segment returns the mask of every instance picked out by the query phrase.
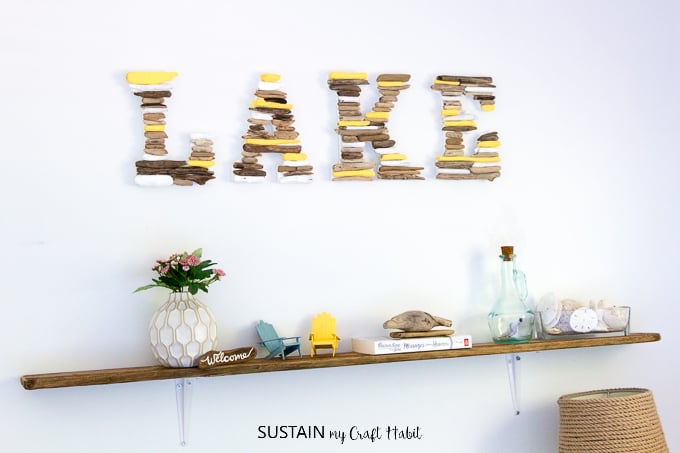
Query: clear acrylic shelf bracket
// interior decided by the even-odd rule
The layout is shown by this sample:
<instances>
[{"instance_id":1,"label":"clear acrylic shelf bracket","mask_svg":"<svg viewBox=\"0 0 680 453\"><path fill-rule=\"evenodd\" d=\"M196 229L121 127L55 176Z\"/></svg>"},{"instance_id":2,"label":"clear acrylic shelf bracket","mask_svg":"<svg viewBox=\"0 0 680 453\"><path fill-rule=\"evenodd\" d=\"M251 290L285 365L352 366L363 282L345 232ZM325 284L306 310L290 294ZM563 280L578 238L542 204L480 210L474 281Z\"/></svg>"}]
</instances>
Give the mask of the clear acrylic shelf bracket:
<instances>
[{"instance_id":1,"label":"clear acrylic shelf bracket","mask_svg":"<svg viewBox=\"0 0 680 453\"><path fill-rule=\"evenodd\" d=\"M513 409L515 415L520 415L520 402L518 386L519 386L520 364L520 354L512 353L510 354L506 354L505 358L509 382Z\"/></svg>"},{"instance_id":2,"label":"clear acrylic shelf bracket","mask_svg":"<svg viewBox=\"0 0 680 453\"><path fill-rule=\"evenodd\" d=\"M189 378L179 378L175 380L175 389L177 409L179 435L180 445L183 446L187 445L187 437L189 425L189 418L191 407L191 403L193 380Z\"/></svg>"}]
</instances>

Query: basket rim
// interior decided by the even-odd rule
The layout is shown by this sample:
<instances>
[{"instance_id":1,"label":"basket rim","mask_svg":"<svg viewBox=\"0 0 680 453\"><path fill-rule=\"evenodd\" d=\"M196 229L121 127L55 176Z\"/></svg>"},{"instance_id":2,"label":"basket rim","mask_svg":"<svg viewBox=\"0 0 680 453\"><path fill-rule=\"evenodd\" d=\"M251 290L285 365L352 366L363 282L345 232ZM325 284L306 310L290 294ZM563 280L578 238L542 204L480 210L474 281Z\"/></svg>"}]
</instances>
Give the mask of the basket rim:
<instances>
[{"instance_id":1,"label":"basket rim","mask_svg":"<svg viewBox=\"0 0 680 453\"><path fill-rule=\"evenodd\" d=\"M634 387L624 387L620 388L602 389L566 394L559 397L558 402L573 401L590 401L605 400L609 401L614 400L628 399L645 395L651 394L651 390L647 389Z\"/></svg>"}]
</instances>

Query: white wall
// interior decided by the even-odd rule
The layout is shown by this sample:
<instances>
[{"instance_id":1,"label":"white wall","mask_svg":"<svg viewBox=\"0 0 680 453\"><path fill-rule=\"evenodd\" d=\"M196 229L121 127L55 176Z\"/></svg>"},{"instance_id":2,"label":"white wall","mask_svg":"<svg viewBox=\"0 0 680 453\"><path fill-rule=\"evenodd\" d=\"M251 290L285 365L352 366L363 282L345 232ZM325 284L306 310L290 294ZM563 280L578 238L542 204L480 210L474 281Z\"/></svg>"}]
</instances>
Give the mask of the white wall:
<instances>
[{"instance_id":1,"label":"white wall","mask_svg":"<svg viewBox=\"0 0 680 453\"><path fill-rule=\"evenodd\" d=\"M149 281L151 262L172 252L201 247L229 273L202 298L219 318L221 347L227 349L255 342L254 321L266 317L285 335L307 335L310 316L325 309L336 316L345 351L352 336L382 333L382 321L406 309L422 309L453 319L456 330L473 334L476 342L489 341L484 319L496 290L497 251L501 243L514 243L534 298L551 289L585 298L602 298L633 307L633 331L661 331L661 343L527 354L522 363L522 415L513 416L502 356L216 378L195 381L188 451L404 451L434 449L462 452L556 452L560 394L626 385L652 389L671 450L680 449L678 379L678 277L677 153L678 5L670 1L455 2L451 1L235 2L137 1L13 1L0 16L0 39L3 220L0 227L5 257L0 264L3 292L0 442L10 452L178 452L173 381L165 381L27 392L18 383L22 374L146 365L155 363L147 345L147 320L166 296L161 290L132 295L132 289ZM413 86L399 99L389 129L410 158L428 164L428 180L421 182L332 183L329 167L337 161L335 95L325 87L328 71L411 72ZM435 74L491 74L498 85L497 110L486 125L501 131L504 176L492 183L435 181L431 163L440 150L439 97L428 87ZM203 187L150 190L133 185L134 161L142 156L140 113L123 75L130 70L177 70L179 74L169 106L169 148L181 159L186 153L189 131L215 131L218 179ZM316 181L310 185L238 185L229 180L231 163L239 158L248 105L260 72L278 72L292 102L304 149L315 163ZM258 425L319 425L346 430L393 424L422 427L422 440L337 443L333 440L257 440ZM273 178L275 158L265 160Z\"/></svg>"}]
</instances>

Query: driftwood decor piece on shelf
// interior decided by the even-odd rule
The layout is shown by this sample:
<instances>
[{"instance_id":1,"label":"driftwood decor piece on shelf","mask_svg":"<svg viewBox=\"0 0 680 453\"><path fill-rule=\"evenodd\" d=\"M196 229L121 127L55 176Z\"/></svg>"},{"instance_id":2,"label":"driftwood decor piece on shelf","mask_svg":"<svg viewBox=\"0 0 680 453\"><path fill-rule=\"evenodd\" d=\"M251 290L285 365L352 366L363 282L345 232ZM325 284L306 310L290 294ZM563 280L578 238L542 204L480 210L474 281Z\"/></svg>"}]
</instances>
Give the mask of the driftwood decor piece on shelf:
<instances>
[{"instance_id":1,"label":"driftwood decor piece on shelf","mask_svg":"<svg viewBox=\"0 0 680 453\"><path fill-rule=\"evenodd\" d=\"M423 338L430 337L447 336L455 334L455 330L451 329L435 329L430 331L417 331L413 332L399 331L390 332L389 335L392 338Z\"/></svg>"},{"instance_id":2,"label":"driftwood decor piece on shelf","mask_svg":"<svg viewBox=\"0 0 680 453\"><path fill-rule=\"evenodd\" d=\"M215 164L211 138L200 134L191 137L192 143L192 153L188 160L169 160L165 142L168 137L166 130L166 116L167 106L164 101L172 95L172 86L170 82L177 76L177 72L127 72L126 79L135 96L140 97L145 141L143 152L143 159L135 162L136 170L135 184L142 186L161 186L178 185L187 186L196 183L202 185L215 177L209 168Z\"/></svg>"},{"instance_id":3,"label":"driftwood decor piece on shelf","mask_svg":"<svg viewBox=\"0 0 680 453\"><path fill-rule=\"evenodd\" d=\"M206 369L232 365L249 361L255 358L257 354L257 351L255 347L244 347L235 349L220 351L210 351L202 355L199 361L198 367L202 369Z\"/></svg>"},{"instance_id":4,"label":"driftwood decor piece on shelf","mask_svg":"<svg viewBox=\"0 0 680 453\"><path fill-rule=\"evenodd\" d=\"M494 131L480 134L477 138L475 149L472 153L466 153L465 136L470 133L477 130L476 116L463 108L467 97L472 97L473 101L479 102L481 112L492 112L495 108L495 86L491 77L479 77L448 75L438 75L430 88L441 93L442 107L441 113L445 145L444 153L436 158L437 179L455 180L482 179L491 181L500 176L500 158L497 150L500 145L498 133Z\"/></svg>"},{"instance_id":5,"label":"driftwood decor piece on shelf","mask_svg":"<svg viewBox=\"0 0 680 453\"><path fill-rule=\"evenodd\" d=\"M388 329L398 329L409 332L420 331L428 331L435 327L440 326L450 327L452 323L450 320L436 316L431 315L427 312L416 310L410 310L412 311L407 311L391 318L383 323L383 328Z\"/></svg>"},{"instance_id":6,"label":"driftwood decor piece on shelf","mask_svg":"<svg viewBox=\"0 0 680 453\"><path fill-rule=\"evenodd\" d=\"M451 327L452 323L450 320L432 315L426 312L417 310L411 310L400 314L388 320L383 323L383 328L388 329L399 329L401 332L390 332L391 338L412 338L451 335L456 331L448 329L433 329L440 326L447 327Z\"/></svg>"}]
</instances>

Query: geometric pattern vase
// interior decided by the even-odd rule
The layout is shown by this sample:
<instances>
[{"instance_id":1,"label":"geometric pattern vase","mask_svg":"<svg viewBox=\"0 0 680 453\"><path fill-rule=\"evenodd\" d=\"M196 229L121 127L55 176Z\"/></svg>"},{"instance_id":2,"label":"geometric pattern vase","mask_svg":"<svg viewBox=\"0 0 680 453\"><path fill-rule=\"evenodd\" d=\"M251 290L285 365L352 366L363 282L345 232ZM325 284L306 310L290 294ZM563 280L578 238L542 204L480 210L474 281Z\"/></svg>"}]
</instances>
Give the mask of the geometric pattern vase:
<instances>
[{"instance_id":1,"label":"geometric pattern vase","mask_svg":"<svg viewBox=\"0 0 680 453\"><path fill-rule=\"evenodd\" d=\"M154 313L149 326L149 331L152 351L154 355L163 366L176 368L181 367L197 367L200 356L209 351L216 349L217 335L217 326L214 316L207 307L189 292L174 292L169 294L168 300Z\"/></svg>"}]
</instances>

